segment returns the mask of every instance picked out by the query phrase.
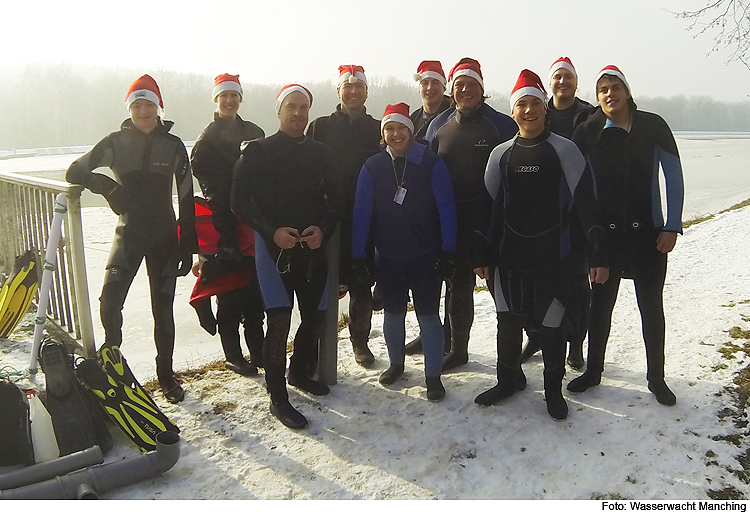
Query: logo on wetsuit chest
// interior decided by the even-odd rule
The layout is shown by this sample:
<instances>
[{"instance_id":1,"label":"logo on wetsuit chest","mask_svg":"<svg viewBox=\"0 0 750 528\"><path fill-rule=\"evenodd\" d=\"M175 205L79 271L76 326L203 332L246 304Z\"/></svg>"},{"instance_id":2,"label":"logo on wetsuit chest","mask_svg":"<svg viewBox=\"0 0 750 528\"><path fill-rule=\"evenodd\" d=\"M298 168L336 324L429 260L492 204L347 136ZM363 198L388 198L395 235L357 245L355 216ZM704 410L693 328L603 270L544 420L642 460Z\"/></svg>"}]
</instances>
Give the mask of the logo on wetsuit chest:
<instances>
[{"instance_id":1,"label":"logo on wetsuit chest","mask_svg":"<svg viewBox=\"0 0 750 528\"><path fill-rule=\"evenodd\" d=\"M481 139L475 143L474 147L489 147L488 143L487 143L486 139Z\"/></svg>"},{"instance_id":2,"label":"logo on wetsuit chest","mask_svg":"<svg viewBox=\"0 0 750 528\"><path fill-rule=\"evenodd\" d=\"M519 173L534 173L539 172L540 168L539 166L516 166L514 170L514 172Z\"/></svg>"}]
</instances>

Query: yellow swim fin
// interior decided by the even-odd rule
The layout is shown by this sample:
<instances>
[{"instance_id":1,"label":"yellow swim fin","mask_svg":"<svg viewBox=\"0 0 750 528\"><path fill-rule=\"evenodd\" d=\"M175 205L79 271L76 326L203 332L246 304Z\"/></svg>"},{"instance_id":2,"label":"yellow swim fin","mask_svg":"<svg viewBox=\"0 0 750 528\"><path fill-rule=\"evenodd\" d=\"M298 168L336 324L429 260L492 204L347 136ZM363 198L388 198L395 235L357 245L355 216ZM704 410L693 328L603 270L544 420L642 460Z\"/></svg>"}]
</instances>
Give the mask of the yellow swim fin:
<instances>
[{"instance_id":1,"label":"yellow swim fin","mask_svg":"<svg viewBox=\"0 0 750 528\"><path fill-rule=\"evenodd\" d=\"M34 250L29 250L21 256L17 257L11 274L0 292L0 337L5 338L10 334L27 311L38 290L39 284L39 278L36 257Z\"/></svg>"}]
</instances>

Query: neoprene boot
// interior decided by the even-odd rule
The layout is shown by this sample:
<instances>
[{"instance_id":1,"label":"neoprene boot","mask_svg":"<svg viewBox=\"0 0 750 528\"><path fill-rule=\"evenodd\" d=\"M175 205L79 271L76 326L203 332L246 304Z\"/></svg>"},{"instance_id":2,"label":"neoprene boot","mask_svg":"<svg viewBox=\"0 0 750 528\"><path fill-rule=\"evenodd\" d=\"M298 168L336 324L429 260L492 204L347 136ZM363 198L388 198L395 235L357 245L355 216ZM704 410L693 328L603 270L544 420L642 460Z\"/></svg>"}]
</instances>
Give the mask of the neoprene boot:
<instances>
[{"instance_id":1,"label":"neoprene boot","mask_svg":"<svg viewBox=\"0 0 750 528\"><path fill-rule=\"evenodd\" d=\"M470 337L469 332L462 332L460 333L453 330L451 337L451 344L450 351L443 359L442 372L446 372L467 363L468 361L468 345Z\"/></svg>"},{"instance_id":2,"label":"neoprene boot","mask_svg":"<svg viewBox=\"0 0 750 528\"><path fill-rule=\"evenodd\" d=\"M525 317L518 314L498 313L497 350L497 385L475 397L475 404L486 406L495 404L510 397L516 392L525 388L525 378L520 367L520 354L522 342L522 329ZM519 389L522 381L523 388Z\"/></svg>"},{"instance_id":3,"label":"neoprene boot","mask_svg":"<svg viewBox=\"0 0 750 528\"><path fill-rule=\"evenodd\" d=\"M297 331L294 341L294 350L289 364L288 377L289 384L299 389L314 395L325 395L330 393L330 388L326 384L311 377L310 372L312 363L317 368L319 338L324 318L324 312L316 312L305 315L301 324Z\"/></svg>"},{"instance_id":4,"label":"neoprene boot","mask_svg":"<svg viewBox=\"0 0 750 528\"><path fill-rule=\"evenodd\" d=\"M561 366L550 370L545 370L543 374L544 380L544 390L547 409L551 417L557 420L564 420L568 414L568 407L566 402L562 395L562 382L565 372L565 367Z\"/></svg>"},{"instance_id":5,"label":"neoprene boot","mask_svg":"<svg viewBox=\"0 0 750 528\"><path fill-rule=\"evenodd\" d=\"M583 367L585 363L583 357L583 353L582 349L583 345L583 341L570 341L567 362L568 365L575 370L579 370Z\"/></svg>"},{"instance_id":6,"label":"neoprene boot","mask_svg":"<svg viewBox=\"0 0 750 528\"><path fill-rule=\"evenodd\" d=\"M165 398L169 403L180 403L184 398L185 394L184 390L176 379L172 367L172 358L157 358L156 362L157 366L157 378L161 389Z\"/></svg>"},{"instance_id":7,"label":"neoprene boot","mask_svg":"<svg viewBox=\"0 0 750 528\"><path fill-rule=\"evenodd\" d=\"M245 358L240 350L235 349L233 350L225 350L225 355L226 359L224 365L227 369L231 370L242 376L248 377L259 374L257 368L248 361Z\"/></svg>"},{"instance_id":8,"label":"neoprene boot","mask_svg":"<svg viewBox=\"0 0 750 528\"><path fill-rule=\"evenodd\" d=\"M439 376L435 377L426 377L427 399L435 402L440 401L444 398L446 393L443 385Z\"/></svg>"},{"instance_id":9,"label":"neoprene boot","mask_svg":"<svg viewBox=\"0 0 750 528\"><path fill-rule=\"evenodd\" d=\"M422 351L422 347L421 334L405 345L404 351L406 355L410 355L421 354L423 350Z\"/></svg>"},{"instance_id":10,"label":"neoprene boot","mask_svg":"<svg viewBox=\"0 0 750 528\"><path fill-rule=\"evenodd\" d=\"M403 374L404 370L404 365L397 365L391 364L387 370L383 372L379 378L379 383L382 385L387 386L392 384Z\"/></svg>"},{"instance_id":11,"label":"neoprene boot","mask_svg":"<svg viewBox=\"0 0 750 528\"><path fill-rule=\"evenodd\" d=\"M676 404L676 396L668 387L663 379L659 379L648 382L648 390L654 394L659 403L668 406L672 406Z\"/></svg>"},{"instance_id":12,"label":"neoprene boot","mask_svg":"<svg viewBox=\"0 0 750 528\"><path fill-rule=\"evenodd\" d=\"M521 363L525 362L529 359L535 354L541 350L541 346L542 342L541 337L539 333L535 331L531 331L527 330L527 342L524 346L521 352Z\"/></svg>"},{"instance_id":13,"label":"neoprene boot","mask_svg":"<svg viewBox=\"0 0 750 528\"><path fill-rule=\"evenodd\" d=\"M279 390L274 390L271 396L270 410L271 414L275 417L284 425L292 429L301 429L307 426L308 422L306 418L290 404L286 390L284 386L283 391Z\"/></svg>"},{"instance_id":14,"label":"neoprene boot","mask_svg":"<svg viewBox=\"0 0 750 528\"><path fill-rule=\"evenodd\" d=\"M375 358L368 346L368 341L367 337L352 334L351 341L353 349L355 360L358 364L366 368L370 367L375 363Z\"/></svg>"}]
</instances>

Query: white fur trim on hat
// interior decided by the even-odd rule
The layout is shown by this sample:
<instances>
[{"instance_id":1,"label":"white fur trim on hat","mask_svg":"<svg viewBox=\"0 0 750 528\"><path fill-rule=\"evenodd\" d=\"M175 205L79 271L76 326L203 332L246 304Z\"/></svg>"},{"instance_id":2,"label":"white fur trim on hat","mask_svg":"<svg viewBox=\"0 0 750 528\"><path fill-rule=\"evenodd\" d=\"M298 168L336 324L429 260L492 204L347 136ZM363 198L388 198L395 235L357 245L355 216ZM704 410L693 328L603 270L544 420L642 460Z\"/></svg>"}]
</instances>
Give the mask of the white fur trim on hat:
<instances>
[{"instance_id":1,"label":"white fur trim on hat","mask_svg":"<svg viewBox=\"0 0 750 528\"><path fill-rule=\"evenodd\" d=\"M599 92L596 88L601 77L605 75L615 76L621 80L625 86L628 92L629 96L633 97L632 96L632 92L628 83L624 75L617 67L613 66L607 66L600 71L597 76L595 80L595 93Z\"/></svg>"},{"instance_id":2,"label":"white fur trim on hat","mask_svg":"<svg viewBox=\"0 0 750 528\"><path fill-rule=\"evenodd\" d=\"M565 69L572 73L576 78L578 77L575 69L571 62L563 60L559 60L553 64L550 68L549 73L549 82L551 83L553 75L557 70L561 69Z\"/></svg>"},{"instance_id":3,"label":"white fur trim on hat","mask_svg":"<svg viewBox=\"0 0 750 528\"><path fill-rule=\"evenodd\" d=\"M436 72L427 70L421 74L414 74L414 81L420 82L426 78L430 78L438 80L444 87L447 86L447 80L443 76Z\"/></svg>"},{"instance_id":4,"label":"white fur trim on hat","mask_svg":"<svg viewBox=\"0 0 750 528\"><path fill-rule=\"evenodd\" d=\"M298 92L303 94L311 106L312 102L310 96L307 90L303 87L299 85L291 85L282 90L277 97L275 105L275 109L278 116L282 104L284 99L289 95L294 92Z\"/></svg>"},{"instance_id":5,"label":"white fur trim on hat","mask_svg":"<svg viewBox=\"0 0 750 528\"><path fill-rule=\"evenodd\" d=\"M158 107L160 106L160 100L158 95L152 91L144 89L135 90L129 94L126 100L126 107L129 111L131 105L138 99L145 99L153 103Z\"/></svg>"},{"instance_id":6,"label":"white fur trim on hat","mask_svg":"<svg viewBox=\"0 0 750 528\"><path fill-rule=\"evenodd\" d=\"M468 69L458 70L453 73L451 85L451 92L453 86L458 78L462 76L468 76L473 78L478 81L484 91L484 85L482 77L479 73L474 70L467 68Z\"/></svg>"},{"instance_id":7,"label":"white fur trim on hat","mask_svg":"<svg viewBox=\"0 0 750 528\"><path fill-rule=\"evenodd\" d=\"M225 81L215 86L212 92L212 99L215 100L217 96L221 93L225 91L237 91L242 97L243 93L242 88L240 84L233 81Z\"/></svg>"},{"instance_id":8,"label":"white fur trim on hat","mask_svg":"<svg viewBox=\"0 0 750 528\"><path fill-rule=\"evenodd\" d=\"M349 82L350 84L354 84L358 81L362 81L367 87L367 79L364 73L356 71L353 76L350 72L346 72L341 75L338 80L337 88L342 86L345 82Z\"/></svg>"},{"instance_id":9,"label":"white fur trim on hat","mask_svg":"<svg viewBox=\"0 0 750 528\"><path fill-rule=\"evenodd\" d=\"M386 125L389 122L397 122L402 124L408 127L413 135L414 131L414 125L411 120L407 117L399 113L395 112L382 117L384 118L381 121L381 135Z\"/></svg>"},{"instance_id":10,"label":"white fur trim on hat","mask_svg":"<svg viewBox=\"0 0 750 528\"><path fill-rule=\"evenodd\" d=\"M511 94L510 101L510 106L511 112L515 104L519 99L525 96L530 95L539 98L546 106L547 100L546 94L537 88L532 86L527 86L517 90Z\"/></svg>"}]
</instances>

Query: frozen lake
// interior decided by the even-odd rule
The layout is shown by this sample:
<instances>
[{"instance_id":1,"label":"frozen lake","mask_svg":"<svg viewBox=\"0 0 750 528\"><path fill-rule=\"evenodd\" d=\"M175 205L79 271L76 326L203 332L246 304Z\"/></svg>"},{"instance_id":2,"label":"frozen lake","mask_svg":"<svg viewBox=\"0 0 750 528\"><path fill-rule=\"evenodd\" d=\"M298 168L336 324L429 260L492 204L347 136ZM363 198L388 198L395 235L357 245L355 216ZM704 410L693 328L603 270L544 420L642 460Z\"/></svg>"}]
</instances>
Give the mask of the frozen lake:
<instances>
[{"instance_id":1,"label":"frozen lake","mask_svg":"<svg viewBox=\"0 0 750 528\"><path fill-rule=\"evenodd\" d=\"M714 213L744 200L750 198L750 133L723 133L677 132L675 134L682 161L685 181L685 206L683 219L686 220L698 215ZM66 168L82 154L65 154L6 159L0 159L0 172L13 172L63 180ZM84 193L84 206L106 205L103 199L90 193Z\"/></svg>"}]
</instances>

